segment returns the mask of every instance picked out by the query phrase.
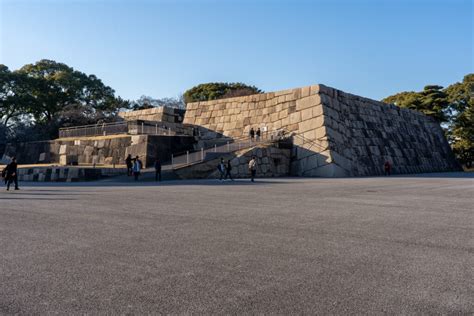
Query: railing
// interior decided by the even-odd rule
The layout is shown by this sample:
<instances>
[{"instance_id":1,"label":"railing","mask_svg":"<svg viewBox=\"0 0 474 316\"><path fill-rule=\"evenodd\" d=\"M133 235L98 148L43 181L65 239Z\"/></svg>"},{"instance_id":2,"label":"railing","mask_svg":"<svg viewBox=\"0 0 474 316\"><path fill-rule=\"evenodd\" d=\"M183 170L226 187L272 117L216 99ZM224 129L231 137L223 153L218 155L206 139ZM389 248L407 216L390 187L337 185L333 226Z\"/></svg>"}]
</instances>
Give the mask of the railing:
<instances>
[{"instance_id":1,"label":"railing","mask_svg":"<svg viewBox=\"0 0 474 316\"><path fill-rule=\"evenodd\" d=\"M291 137L299 139L301 142L300 146L301 145L305 145L307 144L311 145L309 147L305 147L305 149L310 150L313 146L318 147L319 147L320 150L324 150L327 149L323 146L317 143L315 140L309 139L305 137L301 134L299 134L295 132L287 132L286 130L282 130L284 131L284 135L288 138L292 138Z\"/></svg>"},{"instance_id":2,"label":"railing","mask_svg":"<svg viewBox=\"0 0 474 316\"><path fill-rule=\"evenodd\" d=\"M178 154L172 154L170 164L173 169L217 158L221 155L256 146L256 145L264 143L274 142L280 139L276 133L265 133L259 138L251 139L247 136L231 139L222 145L216 145L198 150L194 151L188 151Z\"/></svg>"},{"instance_id":3,"label":"railing","mask_svg":"<svg viewBox=\"0 0 474 316\"><path fill-rule=\"evenodd\" d=\"M123 121L121 122L105 123L64 128L60 128L59 133L59 138L79 137L102 136L120 134L139 134L162 135L176 135L181 134L171 128L163 123L155 123L143 121Z\"/></svg>"}]
</instances>

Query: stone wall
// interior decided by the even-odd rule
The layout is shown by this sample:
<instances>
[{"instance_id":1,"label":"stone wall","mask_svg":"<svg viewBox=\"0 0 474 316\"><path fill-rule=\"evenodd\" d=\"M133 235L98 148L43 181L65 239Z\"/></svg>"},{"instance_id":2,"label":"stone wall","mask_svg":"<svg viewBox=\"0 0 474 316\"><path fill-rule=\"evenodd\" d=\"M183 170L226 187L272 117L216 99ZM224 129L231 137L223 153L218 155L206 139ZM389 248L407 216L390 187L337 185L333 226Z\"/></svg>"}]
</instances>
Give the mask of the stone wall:
<instances>
[{"instance_id":1,"label":"stone wall","mask_svg":"<svg viewBox=\"0 0 474 316\"><path fill-rule=\"evenodd\" d=\"M167 107L156 107L148 109L123 112L119 112L119 116L126 120L137 120L154 121L174 123L182 123L184 116L184 110Z\"/></svg>"},{"instance_id":2,"label":"stone wall","mask_svg":"<svg viewBox=\"0 0 474 316\"><path fill-rule=\"evenodd\" d=\"M323 104L324 124L334 168L340 176L352 175L356 176L377 175L383 174L383 165L386 160L390 161L393 166L393 172L401 174L410 173L453 171L462 170L456 161L449 145L439 124L433 119L419 112L387 104L358 96L334 89L324 87L319 93Z\"/></svg>"},{"instance_id":3,"label":"stone wall","mask_svg":"<svg viewBox=\"0 0 474 316\"><path fill-rule=\"evenodd\" d=\"M274 145L259 145L255 147L232 153L222 155L217 158L208 161L174 170L179 178L184 179L209 178L220 178L220 173L217 169L221 156L226 162L230 159L232 168L231 173L234 178L249 178L250 174L248 168L248 164L252 156L257 156L257 177L277 177L288 176L290 171L290 155L291 153L289 149L279 148Z\"/></svg>"},{"instance_id":4,"label":"stone wall","mask_svg":"<svg viewBox=\"0 0 474 316\"><path fill-rule=\"evenodd\" d=\"M439 125L430 118L411 110L398 108L392 105L349 94L323 85L314 85L306 87L262 94L188 104L184 120L184 124L193 124L201 126L203 131L231 137L241 137L247 135L251 127L271 132L281 130L294 135L293 140L295 151L291 167L291 174L301 176L321 176L330 177L378 175L382 173L384 160L392 161L394 173L410 173L460 170Z\"/></svg>"},{"instance_id":5,"label":"stone wall","mask_svg":"<svg viewBox=\"0 0 474 316\"><path fill-rule=\"evenodd\" d=\"M77 164L122 165L127 155L140 156L145 166L151 166L157 155L162 161L166 161L170 159L171 154L193 149L194 138L189 136L133 135L118 135L115 136L86 137L73 139L59 139L50 141L21 143L7 146L5 153L4 158L16 156L20 164L56 163L62 165Z\"/></svg>"},{"instance_id":6,"label":"stone wall","mask_svg":"<svg viewBox=\"0 0 474 316\"><path fill-rule=\"evenodd\" d=\"M106 177L126 174L126 168L93 168L71 167L61 167L43 167L21 168L18 169L18 180L21 181L46 182L73 182L97 180Z\"/></svg>"}]
</instances>

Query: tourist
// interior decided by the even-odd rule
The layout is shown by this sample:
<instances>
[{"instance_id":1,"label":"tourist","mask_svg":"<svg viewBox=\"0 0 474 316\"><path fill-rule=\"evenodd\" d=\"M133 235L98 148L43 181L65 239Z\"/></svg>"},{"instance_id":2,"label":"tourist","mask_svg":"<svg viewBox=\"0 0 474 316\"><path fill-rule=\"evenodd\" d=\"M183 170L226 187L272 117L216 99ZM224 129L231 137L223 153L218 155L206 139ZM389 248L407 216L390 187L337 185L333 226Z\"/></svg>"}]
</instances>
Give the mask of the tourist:
<instances>
[{"instance_id":1,"label":"tourist","mask_svg":"<svg viewBox=\"0 0 474 316\"><path fill-rule=\"evenodd\" d=\"M141 159L140 161L139 156L136 156L135 160L134 158L133 169L133 173L135 181L137 181L141 171L143 165L142 164Z\"/></svg>"},{"instance_id":2,"label":"tourist","mask_svg":"<svg viewBox=\"0 0 474 316\"><path fill-rule=\"evenodd\" d=\"M255 136L255 132L253 128L254 127L252 127L249 132L250 140L253 141Z\"/></svg>"},{"instance_id":3,"label":"tourist","mask_svg":"<svg viewBox=\"0 0 474 316\"><path fill-rule=\"evenodd\" d=\"M7 168L6 166L2 169L1 176L4 180L5 186L7 183L7 179L6 174Z\"/></svg>"},{"instance_id":4,"label":"tourist","mask_svg":"<svg viewBox=\"0 0 474 316\"><path fill-rule=\"evenodd\" d=\"M384 170L385 176L390 176L391 174L391 169L392 167L389 161L387 161L389 160L385 161L384 166Z\"/></svg>"},{"instance_id":5,"label":"tourist","mask_svg":"<svg viewBox=\"0 0 474 316\"><path fill-rule=\"evenodd\" d=\"M132 175L133 160L131 154L129 154L125 160L126 165L127 169L127 175L130 176Z\"/></svg>"},{"instance_id":6,"label":"tourist","mask_svg":"<svg viewBox=\"0 0 474 316\"><path fill-rule=\"evenodd\" d=\"M10 163L10 164L7 165L6 170L6 180L7 188L6 190L8 191L12 182L14 182L15 186L15 190L19 190L18 184L17 167L18 166L15 157L13 157Z\"/></svg>"},{"instance_id":7,"label":"tourist","mask_svg":"<svg viewBox=\"0 0 474 316\"><path fill-rule=\"evenodd\" d=\"M226 180L228 176L232 182L233 181L235 180L232 177L231 172L232 168L230 158L228 161L227 159L227 163L225 177L224 179Z\"/></svg>"},{"instance_id":8,"label":"tourist","mask_svg":"<svg viewBox=\"0 0 474 316\"><path fill-rule=\"evenodd\" d=\"M161 162L159 158L156 158L154 165L155 171L155 181L160 181L161 183L161 169L162 167Z\"/></svg>"},{"instance_id":9,"label":"tourist","mask_svg":"<svg viewBox=\"0 0 474 316\"><path fill-rule=\"evenodd\" d=\"M256 141L259 142L260 140L261 135L261 131L259 127L256 132Z\"/></svg>"},{"instance_id":10,"label":"tourist","mask_svg":"<svg viewBox=\"0 0 474 316\"><path fill-rule=\"evenodd\" d=\"M222 181L224 177L225 173L225 169L224 160L222 157L218 166L218 169L220 173L220 180Z\"/></svg>"},{"instance_id":11,"label":"tourist","mask_svg":"<svg viewBox=\"0 0 474 316\"><path fill-rule=\"evenodd\" d=\"M251 182L255 182L254 181L256 175L257 161L255 156L252 156L252 158L249 163L248 166L251 176Z\"/></svg>"}]
</instances>

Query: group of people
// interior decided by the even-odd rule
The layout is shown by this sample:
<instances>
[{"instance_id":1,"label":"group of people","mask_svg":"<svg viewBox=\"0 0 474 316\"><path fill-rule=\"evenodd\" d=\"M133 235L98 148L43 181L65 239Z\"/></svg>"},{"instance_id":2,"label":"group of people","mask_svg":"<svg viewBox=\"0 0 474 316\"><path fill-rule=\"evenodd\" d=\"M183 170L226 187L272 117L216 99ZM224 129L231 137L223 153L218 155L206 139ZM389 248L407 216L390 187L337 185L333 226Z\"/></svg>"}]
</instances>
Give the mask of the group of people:
<instances>
[{"instance_id":1,"label":"group of people","mask_svg":"<svg viewBox=\"0 0 474 316\"><path fill-rule=\"evenodd\" d=\"M255 131L253 127L252 127L249 132L249 136L251 141L252 141L256 140L257 142L260 141L261 135L261 129L259 128Z\"/></svg>"},{"instance_id":2,"label":"group of people","mask_svg":"<svg viewBox=\"0 0 474 316\"><path fill-rule=\"evenodd\" d=\"M143 164L141 160L140 161L139 156L134 157L133 159L130 153L125 160L125 163L127 167L127 175L130 176L134 176L135 181L138 181L140 175L143 168ZM155 161L154 165L155 171L155 181L161 181L161 162L159 158L156 158Z\"/></svg>"},{"instance_id":3,"label":"group of people","mask_svg":"<svg viewBox=\"0 0 474 316\"><path fill-rule=\"evenodd\" d=\"M125 160L125 161L127 168L127 175L130 176L134 176L135 181L138 181L139 176L140 176L143 165L142 161L139 159L139 155L134 158L133 159L130 153Z\"/></svg>"},{"instance_id":4,"label":"group of people","mask_svg":"<svg viewBox=\"0 0 474 316\"><path fill-rule=\"evenodd\" d=\"M7 191L9 190L12 183L14 183L15 189L19 191L17 170L18 166L15 156L8 165L2 170L1 175L7 187ZM134 158L129 154L125 160L127 168L127 176L134 176L135 181L138 181L140 175L143 168L143 164L138 155ZM229 159L225 162L222 157L217 168L220 174L220 181L225 180L228 178L232 181L234 181L231 173L232 167L231 160ZM257 169L257 160L255 156L252 157L248 164L248 169L251 177L251 181L254 183ZM161 181L161 162L159 158L156 158L154 163L155 175L155 181ZM392 166L389 161L385 161L383 168L385 176L391 176Z\"/></svg>"},{"instance_id":5,"label":"group of people","mask_svg":"<svg viewBox=\"0 0 474 316\"><path fill-rule=\"evenodd\" d=\"M6 189L7 191L9 190L12 183L14 183L15 187L15 190L19 190L18 182L18 178L17 171L18 165L15 157L13 157L10 162L2 171L1 175L7 187Z\"/></svg>"},{"instance_id":6,"label":"group of people","mask_svg":"<svg viewBox=\"0 0 474 316\"><path fill-rule=\"evenodd\" d=\"M225 180L228 178L232 181L234 181L231 174L232 167L231 162L232 161L228 159L226 163L222 157L217 168L219 170L220 174L220 181ZM255 156L252 156L251 160L249 162L248 167L251 177L251 181L254 182L255 180L256 173L257 167L257 160Z\"/></svg>"}]
</instances>

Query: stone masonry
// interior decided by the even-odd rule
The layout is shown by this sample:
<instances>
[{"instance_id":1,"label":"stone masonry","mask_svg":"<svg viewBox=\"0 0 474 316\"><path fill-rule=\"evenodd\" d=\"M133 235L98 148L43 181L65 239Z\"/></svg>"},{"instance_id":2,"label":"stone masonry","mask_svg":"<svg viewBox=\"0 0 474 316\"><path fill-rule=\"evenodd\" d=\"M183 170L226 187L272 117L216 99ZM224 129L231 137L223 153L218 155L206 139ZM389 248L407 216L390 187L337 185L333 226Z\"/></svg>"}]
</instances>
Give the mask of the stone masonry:
<instances>
[{"instance_id":1,"label":"stone masonry","mask_svg":"<svg viewBox=\"0 0 474 316\"><path fill-rule=\"evenodd\" d=\"M270 132L280 130L288 135L292 135L295 148L291 166L291 174L299 176L320 176L331 177L379 175L383 173L383 163L387 160L393 164L393 173L410 173L460 170L440 127L434 120L418 112L354 95L322 85L315 85L306 87L262 94L188 104L183 123L200 126L203 132L216 133L230 137L241 137L247 135L251 127Z\"/></svg>"},{"instance_id":2,"label":"stone masonry","mask_svg":"<svg viewBox=\"0 0 474 316\"><path fill-rule=\"evenodd\" d=\"M151 166L157 156L163 161L169 161L171 154L193 149L195 141L193 137L189 136L134 135L112 135L110 136L86 137L81 137L74 139L58 139L49 141L20 143L7 146L4 156L4 161L9 161L9 157L16 156L20 164L34 164L43 163L48 164L53 163L61 165L81 164L88 165L96 164L99 165L122 165L127 155L140 156L145 166Z\"/></svg>"},{"instance_id":3,"label":"stone masonry","mask_svg":"<svg viewBox=\"0 0 474 316\"><path fill-rule=\"evenodd\" d=\"M175 172L178 177L182 179L211 178L220 178L220 173L217 169L221 156L225 161L230 160L232 168L231 173L234 178L250 178L250 173L248 169L248 164L252 156L257 157L257 177L275 177L288 176L290 171L290 149L279 148L273 145L257 145L257 146L232 153L223 154L211 160L185 167L176 169Z\"/></svg>"},{"instance_id":4,"label":"stone masonry","mask_svg":"<svg viewBox=\"0 0 474 316\"><path fill-rule=\"evenodd\" d=\"M154 121L174 123L182 123L184 116L184 110L178 109L163 106L161 107L155 107L147 109L123 112L119 112L119 116L126 120L135 120Z\"/></svg>"}]
</instances>

